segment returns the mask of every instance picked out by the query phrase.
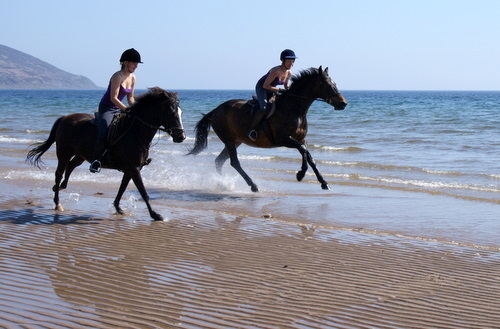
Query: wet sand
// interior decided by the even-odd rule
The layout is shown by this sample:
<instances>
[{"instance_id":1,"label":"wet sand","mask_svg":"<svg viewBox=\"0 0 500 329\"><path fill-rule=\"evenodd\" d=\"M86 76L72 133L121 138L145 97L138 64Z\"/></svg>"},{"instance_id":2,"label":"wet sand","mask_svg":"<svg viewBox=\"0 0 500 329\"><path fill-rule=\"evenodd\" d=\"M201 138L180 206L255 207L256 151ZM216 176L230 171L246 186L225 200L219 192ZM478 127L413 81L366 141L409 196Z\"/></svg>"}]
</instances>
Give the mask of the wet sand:
<instances>
[{"instance_id":1,"label":"wet sand","mask_svg":"<svg viewBox=\"0 0 500 329\"><path fill-rule=\"evenodd\" d=\"M293 220L293 211L274 213L273 204L284 201L277 196L199 191L173 191L150 188L153 208L169 219L163 222L151 222L143 202L130 192L122 202L127 214L123 216L113 215L111 204L116 189L97 189L77 182L62 196L66 210L58 213L52 210L50 186L45 182L1 180L5 190L0 197L0 327L5 328L500 328L500 257L497 251L381 234L360 229L315 225ZM298 217L313 216L315 212L310 210Z\"/></svg>"}]
</instances>

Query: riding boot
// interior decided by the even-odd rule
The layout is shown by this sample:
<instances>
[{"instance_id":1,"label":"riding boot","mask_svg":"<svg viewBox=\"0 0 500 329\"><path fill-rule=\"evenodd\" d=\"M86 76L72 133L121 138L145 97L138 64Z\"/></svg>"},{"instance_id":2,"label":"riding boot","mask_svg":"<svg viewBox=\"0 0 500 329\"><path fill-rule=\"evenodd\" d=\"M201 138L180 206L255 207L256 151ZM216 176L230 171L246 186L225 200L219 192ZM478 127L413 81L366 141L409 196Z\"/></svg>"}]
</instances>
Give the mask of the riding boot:
<instances>
[{"instance_id":1,"label":"riding boot","mask_svg":"<svg viewBox=\"0 0 500 329\"><path fill-rule=\"evenodd\" d=\"M255 113L248 136L252 141L255 141L257 138L257 130L259 127L265 116L266 112L267 111L262 111L260 110L256 113Z\"/></svg>"},{"instance_id":2,"label":"riding boot","mask_svg":"<svg viewBox=\"0 0 500 329\"><path fill-rule=\"evenodd\" d=\"M91 163L89 170L93 173L99 173L101 169L101 159L106 152L105 143L102 141L98 140L96 143L94 150L94 155L93 159L95 160Z\"/></svg>"}]
</instances>

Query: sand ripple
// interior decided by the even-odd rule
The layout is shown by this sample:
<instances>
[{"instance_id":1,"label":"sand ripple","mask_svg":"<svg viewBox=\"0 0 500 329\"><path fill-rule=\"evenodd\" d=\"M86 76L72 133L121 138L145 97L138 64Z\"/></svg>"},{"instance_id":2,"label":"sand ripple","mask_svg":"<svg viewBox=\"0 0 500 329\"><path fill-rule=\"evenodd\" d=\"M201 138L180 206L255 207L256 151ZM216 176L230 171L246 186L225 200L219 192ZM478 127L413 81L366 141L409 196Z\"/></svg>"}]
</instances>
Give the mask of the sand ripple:
<instances>
[{"instance_id":1,"label":"sand ripple","mask_svg":"<svg viewBox=\"0 0 500 329\"><path fill-rule=\"evenodd\" d=\"M353 232L336 231L276 222L258 218L232 217L226 214L189 210L167 222L161 222L101 219L75 213L56 218L48 211L29 206L24 209L5 211L0 219L0 323L3 328L497 328L500 321L500 261L496 252L383 237Z\"/></svg>"}]
</instances>

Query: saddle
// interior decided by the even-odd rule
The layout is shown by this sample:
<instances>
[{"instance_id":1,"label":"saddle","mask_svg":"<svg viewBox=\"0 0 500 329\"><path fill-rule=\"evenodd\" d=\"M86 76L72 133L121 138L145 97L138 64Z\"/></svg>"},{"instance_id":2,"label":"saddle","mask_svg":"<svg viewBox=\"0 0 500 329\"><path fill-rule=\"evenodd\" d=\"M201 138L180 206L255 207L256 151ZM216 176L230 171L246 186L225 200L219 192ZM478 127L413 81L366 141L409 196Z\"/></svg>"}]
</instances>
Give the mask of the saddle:
<instances>
[{"instance_id":1,"label":"saddle","mask_svg":"<svg viewBox=\"0 0 500 329\"><path fill-rule=\"evenodd\" d=\"M108 135L107 137L108 145L112 145L116 143L120 138L121 140L122 135L118 133L125 131L123 129L124 124L124 120L123 119L127 114L123 112L119 113L115 114L111 123L108 129Z\"/></svg>"},{"instance_id":2,"label":"saddle","mask_svg":"<svg viewBox=\"0 0 500 329\"><path fill-rule=\"evenodd\" d=\"M122 136L118 133L123 129L121 128L124 124L124 120L123 119L126 115L126 113L122 112L115 114L111 123L109 127L108 128L107 138L106 139L107 145L112 145L116 143L121 137ZM98 125L99 115L97 109L94 113L95 118L91 121L92 124L97 125Z\"/></svg>"},{"instance_id":3,"label":"saddle","mask_svg":"<svg viewBox=\"0 0 500 329\"><path fill-rule=\"evenodd\" d=\"M245 103L242 108L243 108L247 111L250 111L250 115L253 117L256 113L256 112L260 110L260 105L256 96L257 95L253 95L252 98ZM267 119L271 117L274 113L276 108L276 95L274 95L269 99L268 103L269 105L266 111L266 114L265 119Z\"/></svg>"},{"instance_id":4,"label":"saddle","mask_svg":"<svg viewBox=\"0 0 500 329\"><path fill-rule=\"evenodd\" d=\"M112 121L109 127L108 126L108 131L106 141L106 146L103 156L102 154L103 162L113 163L113 159L108 155L106 155L107 151L107 148L117 143L124 135L130 127L125 127L125 122L124 118L127 116L127 112L120 112L115 114L114 115ZM99 114L97 110L94 113L95 118L91 120L91 123L96 125L98 124ZM142 166L149 165L152 160L151 158L147 158Z\"/></svg>"}]
</instances>

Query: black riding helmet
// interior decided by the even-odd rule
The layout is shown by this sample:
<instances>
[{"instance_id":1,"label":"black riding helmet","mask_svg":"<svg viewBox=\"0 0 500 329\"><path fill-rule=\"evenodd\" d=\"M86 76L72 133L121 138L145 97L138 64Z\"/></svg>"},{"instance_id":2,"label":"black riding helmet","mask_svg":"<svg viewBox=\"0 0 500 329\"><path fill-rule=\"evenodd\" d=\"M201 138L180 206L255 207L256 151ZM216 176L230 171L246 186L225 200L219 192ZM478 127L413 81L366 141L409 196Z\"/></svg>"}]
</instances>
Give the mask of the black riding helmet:
<instances>
[{"instance_id":1,"label":"black riding helmet","mask_svg":"<svg viewBox=\"0 0 500 329\"><path fill-rule=\"evenodd\" d=\"M122 54L120 58L120 62L124 62L127 61L137 63L144 63L141 61L141 57L138 51L133 48L131 48L126 50L122 53Z\"/></svg>"},{"instance_id":2,"label":"black riding helmet","mask_svg":"<svg viewBox=\"0 0 500 329\"><path fill-rule=\"evenodd\" d=\"M297 58L293 50L287 49L286 49L281 52L280 59L282 61L286 59L297 59Z\"/></svg>"}]
</instances>

